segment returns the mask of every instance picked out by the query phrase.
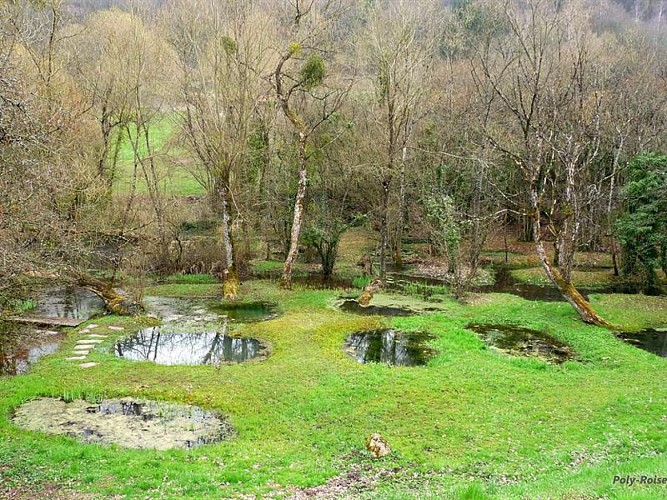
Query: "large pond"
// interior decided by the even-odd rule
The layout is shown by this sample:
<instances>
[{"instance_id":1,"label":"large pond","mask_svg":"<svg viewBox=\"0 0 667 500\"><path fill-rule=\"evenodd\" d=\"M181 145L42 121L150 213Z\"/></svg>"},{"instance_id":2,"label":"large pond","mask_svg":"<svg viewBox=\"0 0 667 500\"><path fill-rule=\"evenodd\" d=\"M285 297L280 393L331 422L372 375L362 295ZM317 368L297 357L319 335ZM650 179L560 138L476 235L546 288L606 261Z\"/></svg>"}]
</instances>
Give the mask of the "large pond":
<instances>
[{"instance_id":1,"label":"large pond","mask_svg":"<svg viewBox=\"0 0 667 500\"><path fill-rule=\"evenodd\" d=\"M144 302L148 311L162 320L162 326L147 328L118 342L114 348L116 356L135 361L149 361L165 365L214 365L240 363L248 360L265 358L269 352L267 345L259 340L253 338L239 337L232 334L237 325L271 319L277 315L276 307L272 304L260 303L221 303L211 298L191 298L147 297Z\"/></svg>"},{"instance_id":2,"label":"large pond","mask_svg":"<svg viewBox=\"0 0 667 500\"><path fill-rule=\"evenodd\" d=\"M7 322L0 322L0 376L9 376L27 373L33 364L42 357L56 352L65 336L62 332L38 329L30 326Z\"/></svg>"},{"instance_id":3,"label":"large pond","mask_svg":"<svg viewBox=\"0 0 667 500\"><path fill-rule=\"evenodd\" d=\"M162 333L160 327L153 327L141 331L134 335L124 339L115 345L115 354L119 357L136 361L149 361L165 365L218 365L228 363L238 363L252 359L266 357L268 348L258 340L251 338L236 338L221 332L208 332L186 333L180 332Z\"/></svg>"},{"instance_id":4,"label":"large pond","mask_svg":"<svg viewBox=\"0 0 667 500\"><path fill-rule=\"evenodd\" d=\"M347 339L345 345L345 350L359 362L364 363L374 362L400 366L409 366L424 365L435 355L435 351L426 344L435 338L432 334L425 332L408 332L392 329L380 329L376 330L362 331L351 334Z\"/></svg>"},{"instance_id":5,"label":"large pond","mask_svg":"<svg viewBox=\"0 0 667 500\"><path fill-rule=\"evenodd\" d=\"M98 296L92 292L86 289L78 287L55 287L44 290L37 294L36 299L36 308L30 312L30 316L49 318L89 319L93 316L104 312L104 301Z\"/></svg>"},{"instance_id":6,"label":"large pond","mask_svg":"<svg viewBox=\"0 0 667 500\"><path fill-rule=\"evenodd\" d=\"M470 324L466 328L476 332L483 342L497 350L515 356L536 357L551 363L559 364L574 357L574 352L568 345L549 335L540 331L512 325Z\"/></svg>"},{"instance_id":7,"label":"large pond","mask_svg":"<svg viewBox=\"0 0 667 500\"><path fill-rule=\"evenodd\" d=\"M13 422L24 429L58 435L65 435L73 437L85 443L114 444L128 448L165 450L172 448L191 448L220 441L233 435L233 429L226 419L216 413L194 406L128 398L104 400L98 403L92 403L82 400L67 402L61 399L49 398L41 398L26 402L14 411Z\"/></svg>"},{"instance_id":8,"label":"large pond","mask_svg":"<svg viewBox=\"0 0 667 500\"><path fill-rule=\"evenodd\" d=\"M662 357L667 357L667 329L647 329L642 331L632 332L627 332L619 333L617 337L634 346Z\"/></svg>"}]
</instances>

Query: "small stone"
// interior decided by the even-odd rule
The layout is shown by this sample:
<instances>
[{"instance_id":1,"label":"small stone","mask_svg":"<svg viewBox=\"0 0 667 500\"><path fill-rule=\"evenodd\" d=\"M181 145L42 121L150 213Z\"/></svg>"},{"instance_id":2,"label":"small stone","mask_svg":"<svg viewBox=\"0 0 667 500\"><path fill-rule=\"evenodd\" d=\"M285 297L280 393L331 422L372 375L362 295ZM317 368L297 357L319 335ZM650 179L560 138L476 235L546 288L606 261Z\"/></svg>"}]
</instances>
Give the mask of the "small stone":
<instances>
[{"instance_id":1,"label":"small stone","mask_svg":"<svg viewBox=\"0 0 667 500\"><path fill-rule=\"evenodd\" d=\"M44 332L44 334L49 335L58 335L59 333L59 332L51 330L48 330Z\"/></svg>"},{"instance_id":2,"label":"small stone","mask_svg":"<svg viewBox=\"0 0 667 500\"><path fill-rule=\"evenodd\" d=\"M366 439L366 448L372 453L375 458L381 458L390 455L391 451L388 442L379 433L375 433Z\"/></svg>"},{"instance_id":3,"label":"small stone","mask_svg":"<svg viewBox=\"0 0 667 500\"><path fill-rule=\"evenodd\" d=\"M96 324L91 324L86 327L88 329L92 329L97 328L100 326Z\"/></svg>"},{"instance_id":4,"label":"small stone","mask_svg":"<svg viewBox=\"0 0 667 500\"><path fill-rule=\"evenodd\" d=\"M86 356L72 356L74 357L70 357L66 358L66 360L71 361L85 360L86 358Z\"/></svg>"},{"instance_id":5,"label":"small stone","mask_svg":"<svg viewBox=\"0 0 667 500\"><path fill-rule=\"evenodd\" d=\"M108 329L114 331L123 331L124 329L124 327L114 326L108 326Z\"/></svg>"},{"instance_id":6,"label":"small stone","mask_svg":"<svg viewBox=\"0 0 667 500\"><path fill-rule=\"evenodd\" d=\"M94 362L91 362L87 363L83 363L79 365L82 368L90 368L98 365L99 364Z\"/></svg>"},{"instance_id":7,"label":"small stone","mask_svg":"<svg viewBox=\"0 0 667 500\"><path fill-rule=\"evenodd\" d=\"M89 344L87 345L94 344L98 344L103 342L103 340L95 339L83 339L77 341L77 345L84 345Z\"/></svg>"},{"instance_id":8,"label":"small stone","mask_svg":"<svg viewBox=\"0 0 667 500\"><path fill-rule=\"evenodd\" d=\"M90 353L90 349L76 349L72 352L76 355L87 355Z\"/></svg>"}]
</instances>

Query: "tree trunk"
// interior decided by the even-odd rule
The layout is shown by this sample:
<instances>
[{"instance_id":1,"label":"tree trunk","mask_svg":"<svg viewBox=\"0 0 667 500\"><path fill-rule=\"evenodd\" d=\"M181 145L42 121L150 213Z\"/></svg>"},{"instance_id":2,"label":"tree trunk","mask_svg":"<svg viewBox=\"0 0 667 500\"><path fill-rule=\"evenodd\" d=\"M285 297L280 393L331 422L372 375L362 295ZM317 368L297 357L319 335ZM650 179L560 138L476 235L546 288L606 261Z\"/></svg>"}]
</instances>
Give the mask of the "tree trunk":
<instances>
[{"instance_id":1,"label":"tree trunk","mask_svg":"<svg viewBox=\"0 0 667 500\"><path fill-rule=\"evenodd\" d=\"M386 275L386 254L388 243L388 222L389 216L388 212L389 204L389 193L390 181L385 179L382 183L383 191L382 208L381 231L380 260L380 279L385 281Z\"/></svg>"},{"instance_id":2,"label":"tree trunk","mask_svg":"<svg viewBox=\"0 0 667 500\"><path fill-rule=\"evenodd\" d=\"M554 285L558 288L561 294L574 309L578 314L582 321L594 325L608 327L612 326L610 323L598 315L592 308L589 302L587 301L570 281L565 279L558 270L553 267L545 250L541 235L541 229L538 196L536 191L532 191L531 196L534 211L533 230L533 236L538 257L545 272Z\"/></svg>"},{"instance_id":3,"label":"tree trunk","mask_svg":"<svg viewBox=\"0 0 667 500\"><path fill-rule=\"evenodd\" d=\"M303 217L303 209L307 183L307 167L306 146L307 136L301 132L298 145L299 159L299 179L294 208L293 224L291 229L290 246L284 265L281 286L286 289L290 289L291 287L293 265L298 255L298 249L299 239Z\"/></svg>"},{"instance_id":4,"label":"tree trunk","mask_svg":"<svg viewBox=\"0 0 667 500\"><path fill-rule=\"evenodd\" d=\"M221 192L220 197L222 216L222 236L225 255L225 260L223 290L223 299L235 300L238 296L239 281L236 258L231 227L230 206L228 202L229 191L228 186L224 185L220 187Z\"/></svg>"},{"instance_id":5,"label":"tree trunk","mask_svg":"<svg viewBox=\"0 0 667 500\"><path fill-rule=\"evenodd\" d=\"M84 273L76 272L71 272L78 285L85 287L97 295L104 300L106 309L115 314L121 316L135 316L143 313L144 309L142 305L133 299L126 293L118 289L113 288L113 284L102 281Z\"/></svg>"}]
</instances>

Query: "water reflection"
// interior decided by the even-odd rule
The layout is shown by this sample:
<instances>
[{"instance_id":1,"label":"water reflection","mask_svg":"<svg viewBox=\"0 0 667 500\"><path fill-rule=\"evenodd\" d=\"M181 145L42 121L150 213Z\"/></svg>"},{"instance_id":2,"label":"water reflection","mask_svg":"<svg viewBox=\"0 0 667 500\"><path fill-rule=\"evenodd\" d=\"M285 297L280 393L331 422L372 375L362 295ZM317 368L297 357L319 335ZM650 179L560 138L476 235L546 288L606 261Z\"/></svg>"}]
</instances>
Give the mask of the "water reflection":
<instances>
[{"instance_id":1,"label":"water reflection","mask_svg":"<svg viewBox=\"0 0 667 500\"><path fill-rule=\"evenodd\" d=\"M150 361L164 365L218 365L222 363L238 363L261 356L265 354L265 348L260 341L250 338L237 338L226 334L226 328L221 332L184 333L163 332L159 326L142 330L136 334L125 339L116 344L115 351L117 356L136 361Z\"/></svg>"},{"instance_id":2,"label":"water reflection","mask_svg":"<svg viewBox=\"0 0 667 500\"><path fill-rule=\"evenodd\" d=\"M33 364L42 357L56 352L64 338L64 334L58 332L38 330L24 325L0 322L0 376L11 376L27 373Z\"/></svg>"},{"instance_id":3,"label":"water reflection","mask_svg":"<svg viewBox=\"0 0 667 500\"><path fill-rule=\"evenodd\" d=\"M663 329L647 329L642 331L632 332L625 332L618 334L619 338L639 348L657 355L661 357L667 357L667 330Z\"/></svg>"},{"instance_id":4,"label":"water reflection","mask_svg":"<svg viewBox=\"0 0 667 500\"><path fill-rule=\"evenodd\" d=\"M29 314L32 316L50 318L88 319L94 315L104 312L104 303L102 299L92 292L86 289L78 287L57 287L48 289L40 293L36 298L36 308Z\"/></svg>"},{"instance_id":5,"label":"water reflection","mask_svg":"<svg viewBox=\"0 0 667 500\"><path fill-rule=\"evenodd\" d=\"M351 299L347 299L340 305L340 309L345 312L362 315L398 316L409 316L417 314L417 312L406 308L387 306L379 306L373 305L365 306L361 306L358 301Z\"/></svg>"},{"instance_id":6,"label":"water reflection","mask_svg":"<svg viewBox=\"0 0 667 500\"><path fill-rule=\"evenodd\" d=\"M424 365L435 354L433 350L425 345L427 341L432 340L434 336L425 332L404 332L392 329L372 330L353 333L348 338L345 345L347 351L357 359L359 363L378 362L392 365L407 366Z\"/></svg>"}]
</instances>

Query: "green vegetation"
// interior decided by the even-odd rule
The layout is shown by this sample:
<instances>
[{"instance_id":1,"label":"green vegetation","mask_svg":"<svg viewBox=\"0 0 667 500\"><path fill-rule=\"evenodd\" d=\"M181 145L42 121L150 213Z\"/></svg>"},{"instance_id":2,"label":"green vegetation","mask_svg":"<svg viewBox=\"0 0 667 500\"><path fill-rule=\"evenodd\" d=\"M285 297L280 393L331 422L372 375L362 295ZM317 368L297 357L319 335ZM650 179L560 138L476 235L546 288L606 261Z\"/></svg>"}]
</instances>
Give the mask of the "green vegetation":
<instances>
[{"instance_id":1,"label":"green vegetation","mask_svg":"<svg viewBox=\"0 0 667 500\"><path fill-rule=\"evenodd\" d=\"M184 152L172 146L171 141L178 128L176 123L177 115L172 114L161 117L156 123L149 127L150 140L155 152L161 188L166 195L177 196L201 196L205 191L188 169L190 165ZM121 142L115 176L117 180L114 184L114 189L117 194L127 194L131 192L134 167L134 153L126 132L122 132ZM136 189L137 194L145 194L149 191L140 168L139 167ZM144 144L140 144L139 154L143 156L147 154ZM132 135L137 132L131 130Z\"/></svg>"},{"instance_id":2,"label":"green vegetation","mask_svg":"<svg viewBox=\"0 0 667 500\"><path fill-rule=\"evenodd\" d=\"M50 483L103 496L122 495L145 498L206 497L294 492L293 488L319 485L336 476L356 469L360 475L379 478L375 489L347 492L353 498L517 498L521 497L576 498L582 497L657 498L665 491L658 486L614 486L613 475L664 475L667 465L666 396L663 377L665 360L620 342L606 329L583 325L567 304L530 302L508 295L489 295L466 307L448 299L437 304L439 312L392 320L343 314L330 306L337 293L296 288L288 293L265 281L243 285L243 298L279 303L283 315L273 320L244 326L237 333L263 339L272 345L272 354L266 361L218 368L166 366L124 361L110 353L114 340L148 324L144 321L109 316L96 321L109 339L89 357L101 365L84 371L65 359L80 335L73 330L59 352L42 360L28 375L0 380L0 433L0 463L7 486L34 490ZM10 421L12 408L37 396L61 396L67 399L129 396L194 404L227 414L239 435L229 441L186 451L155 452L81 444L69 438L33 434L14 427ZM407 330L428 330L437 336L432 346L439 353L426 367L406 368L358 364L341 349L348 333L390 325ZM489 350L465 325L472 323L509 323L542 330L572 346L578 359L557 367L538 360L508 357ZM609 319L629 329L667 323L667 304L664 297L593 295L593 304ZM201 297L218 293L218 285L162 284L145 293ZM364 438L379 431L392 446L393 456L376 462L363 448ZM107 329L109 325L125 326L123 333Z\"/></svg>"}]
</instances>

